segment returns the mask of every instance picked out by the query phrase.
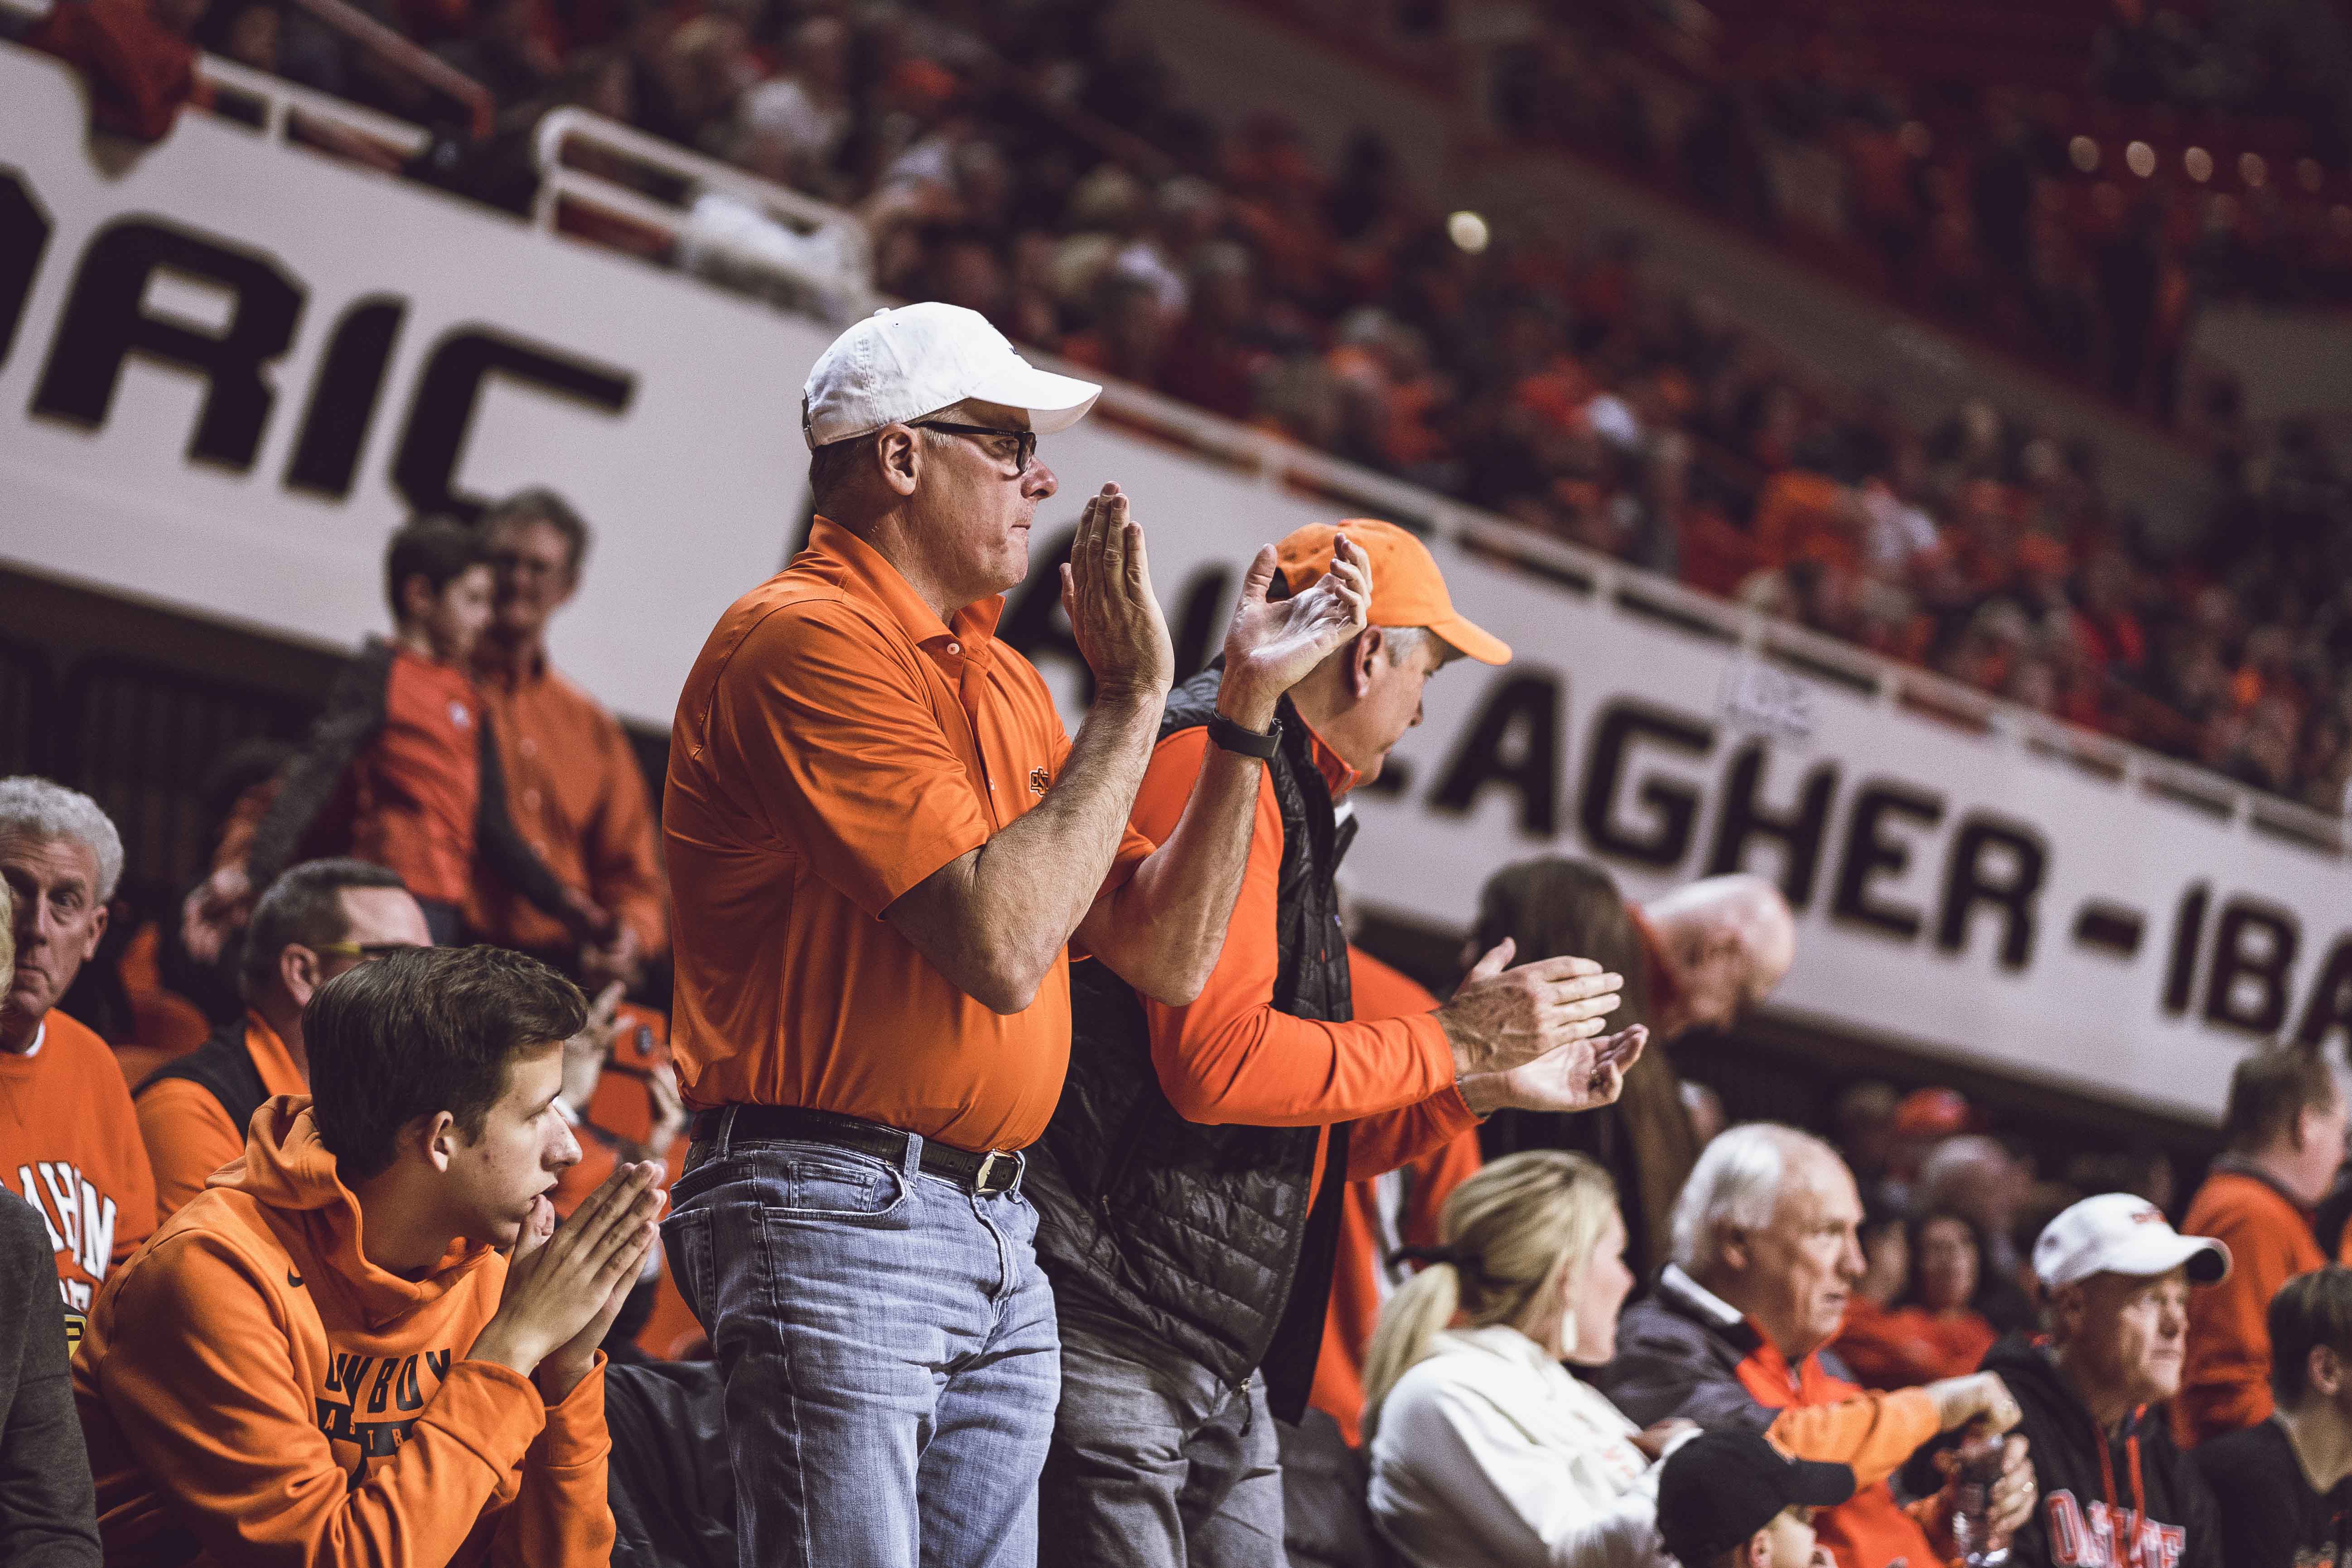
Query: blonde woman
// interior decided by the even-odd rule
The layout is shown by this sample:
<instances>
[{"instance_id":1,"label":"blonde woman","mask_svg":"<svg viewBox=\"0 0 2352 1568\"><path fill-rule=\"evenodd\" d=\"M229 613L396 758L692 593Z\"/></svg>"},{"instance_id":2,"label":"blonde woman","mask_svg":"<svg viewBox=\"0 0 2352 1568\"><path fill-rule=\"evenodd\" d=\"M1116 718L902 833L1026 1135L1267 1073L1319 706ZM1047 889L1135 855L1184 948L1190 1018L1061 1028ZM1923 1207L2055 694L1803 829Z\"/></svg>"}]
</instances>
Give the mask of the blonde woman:
<instances>
[{"instance_id":1,"label":"blonde woman","mask_svg":"<svg viewBox=\"0 0 2352 1568\"><path fill-rule=\"evenodd\" d=\"M1644 1432L1559 1363L1601 1364L1613 1354L1618 1312L1634 1280L1622 1258L1628 1237L1610 1175L1591 1159L1560 1151L1529 1151L1498 1160L1460 1184L1444 1207L1433 1260L1385 1306L1368 1355L1366 1429L1370 1435L1370 1508L1383 1531L1416 1568L1671 1568L1655 1528L1656 1461L1698 1429L1680 1420Z\"/></svg>"}]
</instances>

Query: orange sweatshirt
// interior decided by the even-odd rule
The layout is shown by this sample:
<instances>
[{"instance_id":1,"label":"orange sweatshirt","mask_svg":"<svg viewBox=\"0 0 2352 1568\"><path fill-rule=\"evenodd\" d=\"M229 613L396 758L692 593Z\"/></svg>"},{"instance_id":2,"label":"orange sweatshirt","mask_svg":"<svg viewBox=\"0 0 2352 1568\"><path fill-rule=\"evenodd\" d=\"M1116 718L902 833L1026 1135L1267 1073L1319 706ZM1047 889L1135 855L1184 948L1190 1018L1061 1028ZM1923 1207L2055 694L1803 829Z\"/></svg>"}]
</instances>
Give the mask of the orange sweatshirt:
<instances>
[{"instance_id":1,"label":"orange sweatshirt","mask_svg":"<svg viewBox=\"0 0 2352 1568\"><path fill-rule=\"evenodd\" d=\"M2287 1279L2322 1268L2327 1262L2304 1211L2270 1182L2224 1157L2195 1194L2183 1223L2182 1234L2214 1237L2228 1245L2232 1272L2222 1283L2190 1292L2182 1385L2173 1406L2174 1436L2183 1447L2262 1423L2273 1412L2267 1312L2272 1300Z\"/></svg>"},{"instance_id":2,"label":"orange sweatshirt","mask_svg":"<svg viewBox=\"0 0 2352 1568\"><path fill-rule=\"evenodd\" d=\"M1351 1122L1347 1174L1356 1180L1391 1170L1477 1123L1457 1089L1451 1047L1433 1015L1334 1024L1289 1016L1271 1005L1278 964L1278 889L1283 829L1272 779L1262 773L1247 864L1220 955L1207 984L1192 1004L1178 1008L1143 998L1154 1063L1163 1089L1179 1113L1196 1122L1298 1127ZM1201 771L1209 743L1204 727L1171 734L1156 747L1133 809L1132 826L1156 845L1171 835ZM1345 789L1352 774L1318 740L1315 747L1318 765L1337 791ZM1322 1178L1319 1149L1313 1183ZM1336 926L1329 940L1345 941Z\"/></svg>"},{"instance_id":3,"label":"orange sweatshirt","mask_svg":"<svg viewBox=\"0 0 2352 1568\"><path fill-rule=\"evenodd\" d=\"M360 1251L362 1212L318 1137L304 1098L278 1097L256 1116L243 1160L175 1214L101 1291L74 1368L74 1386L97 1487L100 1527L110 1564L172 1564L226 1565L362 1564L413 1568L492 1563L518 1568L584 1568L607 1562L615 1536L604 1490L607 1457L602 1363L558 1405L547 1407L530 1379L465 1354L499 1304L507 1262L485 1245L457 1245L428 1278L412 1282L371 1265Z\"/></svg>"},{"instance_id":4,"label":"orange sweatshirt","mask_svg":"<svg viewBox=\"0 0 2352 1568\"><path fill-rule=\"evenodd\" d=\"M170 1078L143 1086L133 1099L139 1127L154 1175L158 1217L167 1219L202 1190L212 1173L244 1154L247 1130L236 1125L211 1090L188 1079ZM285 1044L257 1013L247 1013L244 1027L245 1045L267 1091L273 1096L307 1094L307 1081Z\"/></svg>"},{"instance_id":5,"label":"orange sweatshirt","mask_svg":"<svg viewBox=\"0 0 2352 1568\"><path fill-rule=\"evenodd\" d=\"M112 1050L95 1033L54 1007L43 1020L35 1049L28 1054L0 1051L0 1183L25 1198L43 1216L55 1255L65 1306L76 1321L89 1310L101 1282L145 1240L155 1226L154 1187L130 1096Z\"/></svg>"},{"instance_id":6,"label":"orange sweatshirt","mask_svg":"<svg viewBox=\"0 0 2352 1568\"><path fill-rule=\"evenodd\" d=\"M1781 1411L1767 1433L1783 1451L1799 1459L1843 1462L1854 1470L1857 1490L1849 1501L1821 1512L1815 1520L1820 1543L1829 1549L1840 1568L1886 1568L1900 1562L1920 1568L1939 1561L1930 1543L1927 1528L1939 1500L1926 1499L1906 1510L1885 1482L1938 1427L1933 1400L1921 1389L1873 1394L1829 1372L1818 1353L1808 1356L1793 1373L1772 1342L1759 1332L1759 1344L1738 1367L1738 1380L1758 1403Z\"/></svg>"},{"instance_id":7,"label":"orange sweatshirt","mask_svg":"<svg viewBox=\"0 0 2352 1568\"><path fill-rule=\"evenodd\" d=\"M1308 1403L1331 1415L1350 1447L1361 1445L1362 1362L1382 1306L1393 1289L1386 1258L1391 1245L1436 1246L1440 1211L1451 1190L1481 1167L1482 1156L1475 1126L1389 1173L1350 1182L1344 1192L1332 1292ZM1438 1001L1407 976L1351 945L1349 956L1353 1009L1359 1022L1412 1016L1434 1011Z\"/></svg>"}]
</instances>

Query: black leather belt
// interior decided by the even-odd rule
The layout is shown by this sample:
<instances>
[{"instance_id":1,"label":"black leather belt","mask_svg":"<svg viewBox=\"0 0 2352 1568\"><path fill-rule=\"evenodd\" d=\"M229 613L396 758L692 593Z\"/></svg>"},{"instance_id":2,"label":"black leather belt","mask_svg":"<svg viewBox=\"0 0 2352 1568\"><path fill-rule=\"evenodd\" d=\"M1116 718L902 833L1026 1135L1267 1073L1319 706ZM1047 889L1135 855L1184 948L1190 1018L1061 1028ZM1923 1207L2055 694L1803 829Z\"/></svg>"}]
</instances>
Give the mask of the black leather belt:
<instances>
[{"instance_id":1,"label":"black leather belt","mask_svg":"<svg viewBox=\"0 0 2352 1568\"><path fill-rule=\"evenodd\" d=\"M745 1103L698 1112L690 1129L695 1143L716 1142L725 1131L730 1146L747 1142L788 1141L818 1142L859 1152L903 1168L910 1134L895 1128L836 1113L808 1109ZM980 1196L998 1195L1016 1187L1026 1167L1023 1154L1013 1151L974 1153L926 1139L920 1143L919 1169L953 1182Z\"/></svg>"}]
</instances>

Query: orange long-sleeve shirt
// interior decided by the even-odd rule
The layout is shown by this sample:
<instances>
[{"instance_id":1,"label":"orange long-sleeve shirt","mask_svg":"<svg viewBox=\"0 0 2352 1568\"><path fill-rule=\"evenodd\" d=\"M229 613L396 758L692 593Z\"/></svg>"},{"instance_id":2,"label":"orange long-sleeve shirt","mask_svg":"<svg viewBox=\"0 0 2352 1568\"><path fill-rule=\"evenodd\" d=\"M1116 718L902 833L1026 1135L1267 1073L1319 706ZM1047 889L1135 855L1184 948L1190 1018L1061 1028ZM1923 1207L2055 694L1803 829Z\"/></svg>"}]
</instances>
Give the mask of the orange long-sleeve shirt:
<instances>
[{"instance_id":1,"label":"orange long-sleeve shirt","mask_svg":"<svg viewBox=\"0 0 2352 1568\"><path fill-rule=\"evenodd\" d=\"M1390 1171L1476 1124L1457 1089L1451 1047L1433 1014L1339 1023L1297 1018L1277 1011L1272 1002L1278 964L1278 879L1284 832L1271 777L1261 776L1244 880L1217 963L1199 997L1182 1008L1143 1000L1154 1063L1163 1090L1181 1115L1201 1122L1323 1128L1351 1121L1348 1178L1360 1180ZM1171 837L1203 763L1209 742L1204 728L1171 734L1156 748L1133 808L1132 826L1155 844ZM1316 741L1317 761L1338 794L1351 781L1347 765ZM1335 927L1328 940L1345 941Z\"/></svg>"},{"instance_id":2,"label":"orange long-sleeve shirt","mask_svg":"<svg viewBox=\"0 0 2352 1568\"><path fill-rule=\"evenodd\" d=\"M1481 1167L1482 1157L1475 1128L1469 1128L1391 1173L1349 1182L1343 1196L1331 1297L1308 1403L1331 1415L1350 1447L1361 1444L1362 1362L1381 1308L1391 1290L1387 1260L1390 1238L1409 1246L1437 1243L1439 1213L1454 1188ZM1349 955L1353 1010L1360 1022L1433 1013L1439 1004L1432 994L1396 969L1351 946Z\"/></svg>"},{"instance_id":3,"label":"orange long-sleeve shirt","mask_svg":"<svg viewBox=\"0 0 2352 1568\"><path fill-rule=\"evenodd\" d=\"M158 1218L167 1219L203 1190L211 1174L245 1153L247 1129L236 1125L211 1090L190 1079L173 1078L145 1086L133 1099L140 1130L154 1175ZM307 1094L307 1080L280 1037L258 1014L248 1013L245 1021L245 1045L270 1096Z\"/></svg>"},{"instance_id":4,"label":"orange long-sleeve shirt","mask_svg":"<svg viewBox=\"0 0 2352 1568\"><path fill-rule=\"evenodd\" d=\"M1922 1388L1874 1394L1830 1373L1817 1352L1792 1370L1771 1342L1759 1333L1759 1342L1737 1369L1740 1383L1758 1403L1779 1411L1767 1434L1783 1451L1797 1458L1846 1463L1855 1473L1857 1490L1850 1500L1818 1514L1817 1535L1842 1568L1882 1568L1906 1562L1915 1568L1938 1562L1927 1535L1937 1498L1923 1500L1906 1510L1885 1482L1939 1428L1934 1401Z\"/></svg>"},{"instance_id":5,"label":"orange long-sleeve shirt","mask_svg":"<svg viewBox=\"0 0 2352 1568\"><path fill-rule=\"evenodd\" d=\"M522 674L476 665L476 686L490 717L511 818L523 837L561 883L581 890L631 928L648 956L668 951L668 896L649 790L625 731L607 710L548 666L542 654ZM478 867L467 922L487 941L532 951L565 947L572 941L563 925L506 885L494 870Z\"/></svg>"},{"instance_id":6,"label":"orange long-sleeve shirt","mask_svg":"<svg viewBox=\"0 0 2352 1568\"><path fill-rule=\"evenodd\" d=\"M2175 1437L2183 1447L2256 1425L2273 1413L2267 1313L2270 1302L2287 1279L2325 1267L2327 1262L2305 1215L2284 1194L2260 1176L2220 1165L2199 1189L2183 1221L2182 1234L2219 1238L2231 1249L2231 1273L2221 1284L2190 1292L2182 1385L2172 1408Z\"/></svg>"},{"instance_id":7,"label":"orange long-sleeve shirt","mask_svg":"<svg viewBox=\"0 0 2352 1568\"><path fill-rule=\"evenodd\" d=\"M457 1246L425 1279L409 1281L369 1264L359 1248L362 1215L299 1097L279 1097L257 1115L242 1163L181 1209L101 1292L74 1367L74 1391L90 1455L108 1563L121 1566L184 1563L192 1536L199 1566L368 1564L372 1568L585 1568L608 1562L615 1533L604 1490L608 1454L602 1363L559 1404L548 1407L530 1379L466 1354L500 1300L507 1261L485 1245Z\"/></svg>"}]
</instances>

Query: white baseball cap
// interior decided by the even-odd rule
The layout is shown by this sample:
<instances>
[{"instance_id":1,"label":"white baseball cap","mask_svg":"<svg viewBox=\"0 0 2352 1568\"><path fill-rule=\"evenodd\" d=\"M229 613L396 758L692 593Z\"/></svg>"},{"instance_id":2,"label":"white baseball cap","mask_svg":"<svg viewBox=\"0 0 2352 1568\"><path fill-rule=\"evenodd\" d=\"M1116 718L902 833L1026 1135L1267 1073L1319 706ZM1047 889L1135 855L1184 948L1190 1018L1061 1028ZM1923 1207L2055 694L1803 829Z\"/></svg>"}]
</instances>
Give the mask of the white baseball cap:
<instances>
[{"instance_id":1,"label":"white baseball cap","mask_svg":"<svg viewBox=\"0 0 2352 1568\"><path fill-rule=\"evenodd\" d=\"M873 432L893 422L910 421L968 398L1028 411L1031 429L1041 435L1064 430L1082 418L1100 395L1099 385L1036 369L1022 359L1006 338L975 310L940 302L923 302L877 310L846 329L816 361L803 387L803 433L811 448Z\"/></svg>"},{"instance_id":2,"label":"white baseball cap","mask_svg":"<svg viewBox=\"0 0 2352 1568\"><path fill-rule=\"evenodd\" d=\"M2088 1197L2068 1207L2049 1223L2035 1244L2032 1265L2043 1286L2055 1289L2105 1271L2142 1278L2165 1274L2185 1266L2192 1284L2216 1284L2227 1277L2232 1263L2227 1246L2216 1239L2179 1235L2154 1205L2132 1194L2115 1193Z\"/></svg>"}]
</instances>

